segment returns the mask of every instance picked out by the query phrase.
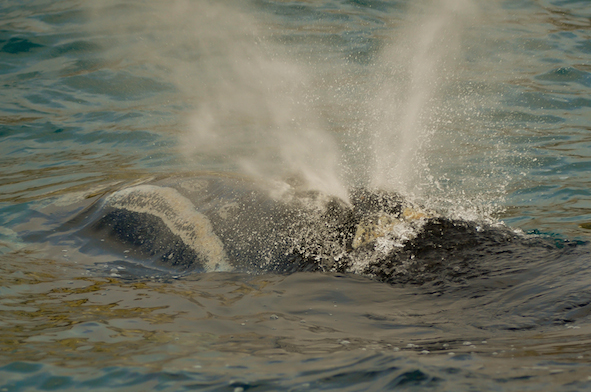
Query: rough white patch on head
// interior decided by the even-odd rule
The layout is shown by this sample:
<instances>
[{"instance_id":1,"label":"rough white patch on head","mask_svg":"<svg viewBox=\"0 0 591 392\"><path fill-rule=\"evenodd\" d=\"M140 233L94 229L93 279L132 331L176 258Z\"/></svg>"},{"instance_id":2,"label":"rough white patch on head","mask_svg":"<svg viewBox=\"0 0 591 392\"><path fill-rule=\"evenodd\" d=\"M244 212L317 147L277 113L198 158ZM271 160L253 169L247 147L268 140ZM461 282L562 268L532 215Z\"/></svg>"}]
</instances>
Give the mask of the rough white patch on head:
<instances>
[{"instance_id":1,"label":"rough white patch on head","mask_svg":"<svg viewBox=\"0 0 591 392\"><path fill-rule=\"evenodd\" d=\"M383 214L378 216L373 216L364 220L358 224L351 248L356 249L361 246L372 242L381 237L385 236L392 231L396 226L401 224L403 220L387 214Z\"/></svg>"},{"instance_id":2,"label":"rough white patch on head","mask_svg":"<svg viewBox=\"0 0 591 392\"><path fill-rule=\"evenodd\" d=\"M146 213L160 218L173 234L177 235L185 244L191 248L205 260L204 268L207 272L214 271L228 271L233 269L228 262L221 240L214 232L211 223L207 217L196 210L195 206L186 198L173 188L155 186L151 185L141 185L125 189L114 193L105 199L105 205L111 207L139 213Z\"/></svg>"},{"instance_id":3,"label":"rough white patch on head","mask_svg":"<svg viewBox=\"0 0 591 392\"><path fill-rule=\"evenodd\" d=\"M366 218L358 224L352 245L353 249L371 244L373 250L372 257L366 258L363 257L356 259L350 269L351 272L358 273L363 273L366 269L374 260L373 258L380 255L387 255L404 247L407 242L415 238L425 223L428 215L421 211L409 208L406 208L400 217L387 214L377 214Z\"/></svg>"},{"instance_id":4,"label":"rough white patch on head","mask_svg":"<svg viewBox=\"0 0 591 392\"><path fill-rule=\"evenodd\" d=\"M356 249L362 246L378 240L376 250L384 250L383 253L387 253L394 247L403 247L405 242L416 236L416 229L421 226L425 219L432 217L433 213L413 207L406 207L400 216L393 216L385 213L373 215L365 218L358 224L351 248ZM390 242L393 246L387 246Z\"/></svg>"},{"instance_id":5,"label":"rough white patch on head","mask_svg":"<svg viewBox=\"0 0 591 392\"><path fill-rule=\"evenodd\" d=\"M239 208L239 204L236 202L233 202L225 204L223 206L219 208L218 212L217 212L220 217L225 220L231 217L233 211L235 211Z\"/></svg>"}]
</instances>

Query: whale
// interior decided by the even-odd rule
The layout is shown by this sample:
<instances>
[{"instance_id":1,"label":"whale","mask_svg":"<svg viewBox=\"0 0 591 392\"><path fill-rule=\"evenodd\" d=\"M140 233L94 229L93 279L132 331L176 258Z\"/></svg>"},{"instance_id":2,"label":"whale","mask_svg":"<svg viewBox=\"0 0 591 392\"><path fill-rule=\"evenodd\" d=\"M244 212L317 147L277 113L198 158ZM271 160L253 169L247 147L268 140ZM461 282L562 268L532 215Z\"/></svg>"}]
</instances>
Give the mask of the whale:
<instances>
[{"instance_id":1,"label":"whale","mask_svg":"<svg viewBox=\"0 0 591 392\"><path fill-rule=\"evenodd\" d=\"M351 188L348 200L308 189L295 179L284 181L262 181L231 174L204 173L197 175L182 175L151 179L106 192L50 234L53 241L76 238L80 252L109 254L118 260L177 273L240 272L251 274L309 272L355 273L392 284L411 284L452 285L509 268L537 257L532 255L558 251L556 241L539 236L529 235L492 220L473 221L449 217L416 204L396 192L363 188Z\"/></svg>"}]
</instances>

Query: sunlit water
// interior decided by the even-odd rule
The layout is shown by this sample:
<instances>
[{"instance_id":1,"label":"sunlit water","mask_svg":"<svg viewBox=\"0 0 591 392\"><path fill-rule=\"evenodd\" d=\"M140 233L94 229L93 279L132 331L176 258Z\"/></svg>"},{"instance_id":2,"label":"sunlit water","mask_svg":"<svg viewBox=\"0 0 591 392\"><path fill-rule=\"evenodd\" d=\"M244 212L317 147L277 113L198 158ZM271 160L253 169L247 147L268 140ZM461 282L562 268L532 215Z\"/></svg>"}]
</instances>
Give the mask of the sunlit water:
<instances>
[{"instance_id":1,"label":"sunlit water","mask_svg":"<svg viewBox=\"0 0 591 392\"><path fill-rule=\"evenodd\" d=\"M587 1L302 1L204 2L46 1L4 1L0 7L0 149L0 251L0 391L49 390L349 390L584 390L591 387L591 302L589 254L591 159L589 134L591 121L591 7ZM544 239L550 246L509 252L494 247L476 255L463 278L388 284L364 273L302 272L291 274L220 272L199 274L156 271L96 245L89 250L65 234L58 242L31 239L30 233L57 228L97 198L139 183L180 175L191 178L207 175L258 178L273 182L304 183L314 189L346 199L348 187L371 186L403 193L411 200L448 217L509 227Z\"/></svg>"}]
</instances>

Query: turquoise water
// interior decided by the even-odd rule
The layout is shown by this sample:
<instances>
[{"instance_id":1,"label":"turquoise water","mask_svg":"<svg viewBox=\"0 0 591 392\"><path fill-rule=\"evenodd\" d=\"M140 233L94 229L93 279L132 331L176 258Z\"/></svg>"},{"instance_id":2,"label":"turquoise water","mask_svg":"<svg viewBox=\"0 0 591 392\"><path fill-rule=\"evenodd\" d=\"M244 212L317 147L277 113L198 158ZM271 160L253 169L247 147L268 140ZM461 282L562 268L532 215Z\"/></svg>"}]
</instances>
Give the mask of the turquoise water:
<instances>
[{"instance_id":1,"label":"turquoise water","mask_svg":"<svg viewBox=\"0 0 591 392\"><path fill-rule=\"evenodd\" d=\"M591 5L586 1L281 1L223 2L103 1L5 1L0 7L0 130L2 159L0 165L0 291L0 390L271 390L584 390L590 388L589 311L590 159L591 89ZM371 186L399 192L442 215L475 222L500 222L517 230L554 239L555 247L502 260L501 250L486 252L481 266L494 272L444 286L387 284L362 275L331 272L284 275L227 273L164 275L114 257L99 247L86 251L70 238L58 244L26 239L29 232L58 227L99 196L154 178L178 176L199 177L205 174L245 176L275 181L293 177L320 191L343 197L350 186Z\"/></svg>"}]
</instances>

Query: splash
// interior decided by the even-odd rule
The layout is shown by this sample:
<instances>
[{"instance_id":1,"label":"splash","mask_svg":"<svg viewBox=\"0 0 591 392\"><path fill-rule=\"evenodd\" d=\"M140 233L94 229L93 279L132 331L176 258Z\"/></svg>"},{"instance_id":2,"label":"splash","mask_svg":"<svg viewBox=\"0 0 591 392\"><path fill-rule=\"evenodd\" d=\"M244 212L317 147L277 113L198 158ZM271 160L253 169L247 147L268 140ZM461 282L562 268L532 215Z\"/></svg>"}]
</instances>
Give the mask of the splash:
<instances>
[{"instance_id":1,"label":"splash","mask_svg":"<svg viewBox=\"0 0 591 392\"><path fill-rule=\"evenodd\" d=\"M375 83L380 86L376 98L370 101L373 129L371 136L373 141L372 149L374 157L371 180L372 187L398 191L407 194L422 194L421 185L429 182L429 163L426 155L426 146L435 132L442 113L439 109L443 104L442 88L453 78L458 66L458 60L461 50L461 37L476 14L476 7L468 0L429 1L420 8L415 5L415 15L394 35L392 43L383 53L377 65L378 77Z\"/></svg>"},{"instance_id":2,"label":"splash","mask_svg":"<svg viewBox=\"0 0 591 392\"><path fill-rule=\"evenodd\" d=\"M186 8L178 15L193 14L195 30L192 34L198 59L191 66L194 83L190 85L197 98L197 108L191 117L189 130L183 139L186 153L198 161L210 161L220 160L246 173L267 178L277 178L296 177L311 188L347 199L347 193L339 171L338 148L332 136L321 127L320 117L311 104L309 94L311 83L304 68L285 54L283 49L266 38L256 20L238 7L223 6L218 3L202 2L197 4L183 3Z\"/></svg>"},{"instance_id":3,"label":"splash","mask_svg":"<svg viewBox=\"0 0 591 392\"><path fill-rule=\"evenodd\" d=\"M340 171L339 148L332 135L324 129L321 118L312 105L310 72L285 53L285 49L265 35L262 22L253 14L252 5L237 1L177 1L149 0L130 4L119 0L107 0L92 6L92 17L88 27L95 35L108 35L109 49L104 52L116 68L133 68L134 74L143 73L146 77L171 86L174 92L166 103L187 118L183 132L178 133L182 153L187 159L187 169L239 172L271 179L293 178L311 188L346 199L347 193Z\"/></svg>"},{"instance_id":4,"label":"splash","mask_svg":"<svg viewBox=\"0 0 591 392\"><path fill-rule=\"evenodd\" d=\"M458 132L451 138L441 137L447 124L462 118L449 112L461 110L452 104L446 91L464 70L463 55L466 33L478 20L478 9L471 0L450 0L413 2L405 12L405 22L393 21L394 31L387 27L375 40L385 44L373 63L364 65L363 76L353 75L347 62L331 64L331 70L350 77L338 81L345 90L352 90L345 85L355 78L362 79L363 93L345 98L360 111L358 124L349 121L345 107L324 102L318 82L326 70L319 61L310 58L307 65L287 50L294 49L272 38L278 30L272 16L266 15L250 3L177 0L171 3L160 0L148 0L130 5L117 0L109 0L96 7L101 16L94 18L97 30L111 32L115 40L127 40L113 47L109 56L118 60L117 68L132 63L134 72L143 71L152 78L175 87L169 105L186 119L181 132L176 132L189 169L240 172L268 179L297 179L297 184L348 200L348 188L359 185L399 192L411 198L424 199L441 188L442 178L459 176L432 169L436 165L448 167L460 147L451 144L464 136ZM352 136L354 148L347 149L338 130L329 126L330 118L320 112L328 107L337 108L330 116L348 123ZM436 195L440 199L456 199L456 188L443 197Z\"/></svg>"},{"instance_id":5,"label":"splash","mask_svg":"<svg viewBox=\"0 0 591 392\"><path fill-rule=\"evenodd\" d=\"M374 64L369 65L376 76L369 84L374 87L361 99L369 105L364 121L369 131L358 135L366 140L358 143L369 145L370 152L351 152L369 156L369 160L353 159L366 168L350 170L344 169L347 160L339 156L340 147L325 127L313 101L314 77L318 77L318 63L308 68L285 52L286 48L270 41L263 32L261 20L254 17L252 11L205 2L198 6L206 8L197 12L184 10L181 14L192 14L198 18L199 33L194 35L199 59L192 67L200 82L194 89L198 97L198 108L191 118L190 130L184 139L185 151L199 162L220 161L246 173L268 178L298 177L310 188L347 199L347 189L353 184L365 184L372 188L395 191L419 199L427 188L433 189L437 185L430 171L432 163L428 148L443 121L451 119L445 89L456 80L462 66L464 35L476 22L479 12L471 0L439 0L414 3L409 6L410 18L398 27ZM344 178L342 171L366 173L367 179Z\"/></svg>"}]
</instances>

